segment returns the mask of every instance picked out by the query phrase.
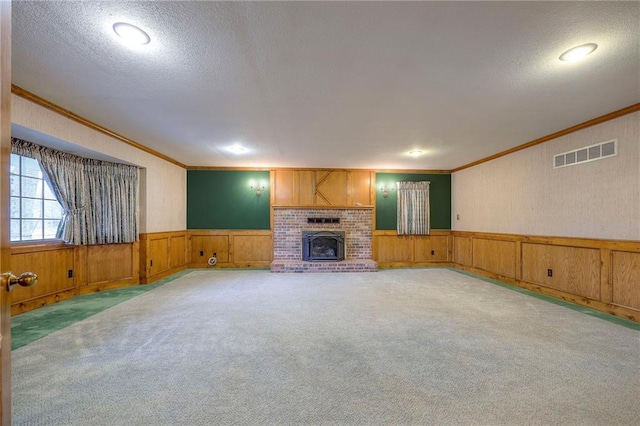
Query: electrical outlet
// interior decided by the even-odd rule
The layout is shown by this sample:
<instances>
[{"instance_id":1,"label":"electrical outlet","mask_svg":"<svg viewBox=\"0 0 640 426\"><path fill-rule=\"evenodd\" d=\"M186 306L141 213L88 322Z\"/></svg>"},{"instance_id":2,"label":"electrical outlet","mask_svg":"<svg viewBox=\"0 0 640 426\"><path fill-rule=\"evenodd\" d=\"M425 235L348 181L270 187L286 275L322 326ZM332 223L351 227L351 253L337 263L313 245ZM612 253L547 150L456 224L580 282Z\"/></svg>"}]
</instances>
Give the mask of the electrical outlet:
<instances>
[{"instance_id":1,"label":"electrical outlet","mask_svg":"<svg viewBox=\"0 0 640 426\"><path fill-rule=\"evenodd\" d=\"M460 214L456 214L456 220L460 220Z\"/></svg>"},{"instance_id":2,"label":"electrical outlet","mask_svg":"<svg viewBox=\"0 0 640 426\"><path fill-rule=\"evenodd\" d=\"M551 269L547 269L547 275L548 277L552 277L553 275L553 270Z\"/></svg>"},{"instance_id":3,"label":"electrical outlet","mask_svg":"<svg viewBox=\"0 0 640 426\"><path fill-rule=\"evenodd\" d=\"M431 250L431 255L435 255L435 251L433 250Z\"/></svg>"},{"instance_id":4,"label":"electrical outlet","mask_svg":"<svg viewBox=\"0 0 640 426\"><path fill-rule=\"evenodd\" d=\"M69 270L68 271L68 278L73 278L73 270L71 269Z\"/></svg>"},{"instance_id":5,"label":"electrical outlet","mask_svg":"<svg viewBox=\"0 0 640 426\"><path fill-rule=\"evenodd\" d=\"M154 266L153 265L153 260L150 260L150 267Z\"/></svg>"},{"instance_id":6,"label":"electrical outlet","mask_svg":"<svg viewBox=\"0 0 640 426\"><path fill-rule=\"evenodd\" d=\"M205 254L204 253L203 251L200 251L200 255L201 257Z\"/></svg>"}]
</instances>

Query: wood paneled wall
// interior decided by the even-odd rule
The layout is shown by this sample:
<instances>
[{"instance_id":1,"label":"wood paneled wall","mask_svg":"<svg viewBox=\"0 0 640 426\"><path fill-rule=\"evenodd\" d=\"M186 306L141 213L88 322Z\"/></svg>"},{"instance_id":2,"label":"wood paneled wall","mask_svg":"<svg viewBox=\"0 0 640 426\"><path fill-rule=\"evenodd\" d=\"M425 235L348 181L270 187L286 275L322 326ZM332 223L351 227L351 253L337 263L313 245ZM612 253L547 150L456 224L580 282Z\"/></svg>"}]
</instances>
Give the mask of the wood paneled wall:
<instances>
[{"instance_id":1,"label":"wood paneled wall","mask_svg":"<svg viewBox=\"0 0 640 426\"><path fill-rule=\"evenodd\" d=\"M611 258L611 283L603 289L603 298L614 304L640 310L640 253L612 250L610 254Z\"/></svg>"},{"instance_id":2,"label":"wood paneled wall","mask_svg":"<svg viewBox=\"0 0 640 426\"><path fill-rule=\"evenodd\" d=\"M640 241L615 241L557 237L542 237L453 231L453 258L454 266L538 292L640 322Z\"/></svg>"},{"instance_id":3,"label":"wood paneled wall","mask_svg":"<svg viewBox=\"0 0 640 426\"><path fill-rule=\"evenodd\" d=\"M542 244L522 243L522 280L531 283L596 300L600 298L600 250L595 248L570 247Z\"/></svg>"},{"instance_id":4,"label":"wood paneled wall","mask_svg":"<svg viewBox=\"0 0 640 426\"><path fill-rule=\"evenodd\" d=\"M373 231L373 255L381 267L452 266L575 303L640 322L640 241L618 241L447 231L434 231L428 236L398 236L395 231ZM219 268L247 267L268 268L273 258L272 231L226 230L190 230L142 235L139 243L90 246L71 246L63 244L43 244L17 245L11 248L12 270L36 272L39 276L39 284L31 288L16 287L12 293L12 314L17 314L81 294L154 281L188 267L205 268L212 253L217 254Z\"/></svg>"},{"instance_id":5,"label":"wood paneled wall","mask_svg":"<svg viewBox=\"0 0 640 426\"><path fill-rule=\"evenodd\" d=\"M488 270L510 278L515 278L515 271L516 267L515 260L515 242L509 241L486 239L477 238L472 241L472 252L473 266L484 270Z\"/></svg>"},{"instance_id":6,"label":"wood paneled wall","mask_svg":"<svg viewBox=\"0 0 640 426\"><path fill-rule=\"evenodd\" d=\"M378 263L380 267L398 267L438 265L449 264L451 259L451 242L450 231L432 231L429 236L399 236L396 231L374 231L373 235L374 245L374 252L373 257Z\"/></svg>"},{"instance_id":7,"label":"wood paneled wall","mask_svg":"<svg viewBox=\"0 0 640 426\"><path fill-rule=\"evenodd\" d=\"M252 230L190 230L188 234L188 252L190 256L188 266L198 268L209 267L207 260L215 253L217 258L216 268L247 267L268 267L273 259L272 231Z\"/></svg>"},{"instance_id":8,"label":"wood paneled wall","mask_svg":"<svg viewBox=\"0 0 640 426\"><path fill-rule=\"evenodd\" d=\"M186 268L187 260L187 231L176 231L174 232L168 232L140 234L140 283L149 283L165 277Z\"/></svg>"},{"instance_id":9,"label":"wood paneled wall","mask_svg":"<svg viewBox=\"0 0 640 426\"><path fill-rule=\"evenodd\" d=\"M273 171L272 192L272 205L303 206L339 206L372 205L375 200L375 172L360 170L299 170L283 169Z\"/></svg>"},{"instance_id":10,"label":"wood paneled wall","mask_svg":"<svg viewBox=\"0 0 640 426\"><path fill-rule=\"evenodd\" d=\"M138 256L139 251L137 243L87 246L72 246L64 244L40 244L18 245L11 248L12 266L14 270L35 272L39 278L37 285L29 288L17 287L12 291L12 315L17 314L82 294L116 288L139 283Z\"/></svg>"},{"instance_id":11,"label":"wood paneled wall","mask_svg":"<svg viewBox=\"0 0 640 426\"><path fill-rule=\"evenodd\" d=\"M178 231L161 233L141 234L139 242L128 244L115 244L88 246L74 246L58 243L26 244L16 245L11 248L12 270L32 271L38 274L39 280L37 285L29 288L17 287L12 291L12 316L17 314L83 294L139 284L151 283L188 267L208 267L207 260L215 251L218 256L218 267L269 267L273 254L271 231Z\"/></svg>"}]
</instances>

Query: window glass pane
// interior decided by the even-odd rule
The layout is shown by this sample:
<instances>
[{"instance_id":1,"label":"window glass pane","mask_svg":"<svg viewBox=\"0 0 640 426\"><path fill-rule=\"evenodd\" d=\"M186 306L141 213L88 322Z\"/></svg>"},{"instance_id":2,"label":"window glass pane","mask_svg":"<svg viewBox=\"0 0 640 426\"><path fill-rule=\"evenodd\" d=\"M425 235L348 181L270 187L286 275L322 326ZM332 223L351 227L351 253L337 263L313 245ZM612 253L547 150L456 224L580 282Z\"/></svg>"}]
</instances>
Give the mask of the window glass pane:
<instances>
[{"instance_id":1,"label":"window glass pane","mask_svg":"<svg viewBox=\"0 0 640 426\"><path fill-rule=\"evenodd\" d=\"M10 173L15 174L19 174L20 166L20 156L15 154L11 154L10 163Z\"/></svg>"},{"instance_id":2,"label":"window glass pane","mask_svg":"<svg viewBox=\"0 0 640 426\"><path fill-rule=\"evenodd\" d=\"M39 165L38 164L37 160L30 158L26 157L22 157L22 176L29 176L38 178L42 178L42 173Z\"/></svg>"},{"instance_id":3,"label":"window glass pane","mask_svg":"<svg viewBox=\"0 0 640 426\"><path fill-rule=\"evenodd\" d=\"M44 223L44 238L47 239L52 239L56 238L56 235L57 231L60 221L58 220L45 220Z\"/></svg>"},{"instance_id":4,"label":"window glass pane","mask_svg":"<svg viewBox=\"0 0 640 426\"><path fill-rule=\"evenodd\" d=\"M42 226L42 220L22 220L22 229L21 236L23 240L43 239Z\"/></svg>"},{"instance_id":5,"label":"window glass pane","mask_svg":"<svg viewBox=\"0 0 640 426\"><path fill-rule=\"evenodd\" d=\"M37 161L27 157L11 154L11 173L10 177L11 197L10 213L11 221L11 241L23 241L49 239L54 239L63 214L62 208L51 189L43 178L43 174Z\"/></svg>"},{"instance_id":6,"label":"window glass pane","mask_svg":"<svg viewBox=\"0 0 640 426\"><path fill-rule=\"evenodd\" d=\"M42 180L28 177L22 177L21 181L22 183L22 187L21 189L23 197L42 198Z\"/></svg>"},{"instance_id":7,"label":"window glass pane","mask_svg":"<svg viewBox=\"0 0 640 426\"><path fill-rule=\"evenodd\" d=\"M19 196L20 194L20 177L15 175L10 175L10 194L13 196Z\"/></svg>"},{"instance_id":8,"label":"window glass pane","mask_svg":"<svg viewBox=\"0 0 640 426\"><path fill-rule=\"evenodd\" d=\"M44 218L51 219L60 219L62 216L62 209L59 203L56 201L44 200Z\"/></svg>"},{"instance_id":9,"label":"window glass pane","mask_svg":"<svg viewBox=\"0 0 640 426\"><path fill-rule=\"evenodd\" d=\"M18 219L12 219L10 222L10 240L13 241L20 241L20 220Z\"/></svg>"},{"instance_id":10,"label":"window glass pane","mask_svg":"<svg viewBox=\"0 0 640 426\"><path fill-rule=\"evenodd\" d=\"M43 217L42 206L42 200L26 198L22 198L22 219L39 219Z\"/></svg>"},{"instance_id":11,"label":"window glass pane","mask_svg":"<svg viewBox=\"0 0 640 426\"><path fill-rule=\"evenodd\" d=\"M53 200L57 200L57 199L46 180L43 180L44 188L44 198L46 199Z\"/></svg>"},{"instance_id":12,"label":"window glass pane","mask_svg":"<svg viewBox=\"0 0 640 426\"><path fill-rule=\"evenodd\" d=\"M14 219L19 219L20 217L20 198L16 197L11 197L10 203L11 203L10 217Z\"/></svg>"}]
</instances>

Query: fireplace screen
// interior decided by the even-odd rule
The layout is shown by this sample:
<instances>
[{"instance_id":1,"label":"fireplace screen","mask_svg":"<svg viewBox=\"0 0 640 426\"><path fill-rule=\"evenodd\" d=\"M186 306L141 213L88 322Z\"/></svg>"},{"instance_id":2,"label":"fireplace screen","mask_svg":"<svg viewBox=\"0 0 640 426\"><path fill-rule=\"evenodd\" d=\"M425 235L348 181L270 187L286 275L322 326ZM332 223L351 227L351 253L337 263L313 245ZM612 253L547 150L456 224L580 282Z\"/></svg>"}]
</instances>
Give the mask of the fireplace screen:
<instances>
[{"instance_id":1,"label":"fireplace screen","mask_svg":"<svg viewBox=\"0 0 640 426\"><path fill-rule=\"evenodd\" d=\"M306 261L339 261L344 260L345 256L344 251L344 241L345 235L344 231L302 231L302 258Z\"/></svg>"}]
</instances>

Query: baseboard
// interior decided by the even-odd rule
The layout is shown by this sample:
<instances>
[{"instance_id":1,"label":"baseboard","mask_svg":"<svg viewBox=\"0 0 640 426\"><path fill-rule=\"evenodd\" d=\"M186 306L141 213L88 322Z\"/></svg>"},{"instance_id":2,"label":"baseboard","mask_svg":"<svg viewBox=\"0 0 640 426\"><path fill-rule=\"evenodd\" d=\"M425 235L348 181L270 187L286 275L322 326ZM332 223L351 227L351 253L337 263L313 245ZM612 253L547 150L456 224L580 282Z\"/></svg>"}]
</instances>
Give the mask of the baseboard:
<instances>
[{"instance_id":1,"label":"baseboard","mask_svg":"<svg viewBox=\"0 0 640 426\"><path fill-rule=\"evenodd\" d=\"M634 309L609 303L606 303L554 289L497 274L480 269L459 264L454 263L450 265L454 268L473 273L488 278L500 281L504 283L558 299L571 303L587 307L636 322L640 322L640 312Z\"/></svg>"},{"instance_id":2,"label":"baseboard","mask_svg":"<svg viewBox=\"0 0 640 426\"><path fill-rule=\"evenodd\" d=\"M378 267L381 269L405 268L422 267L448 267L452 266L452 263L448 261L417 261L413 262L378 262Z\"/></svg>"},{"instance_id":3,"label":"baseboard","mask_svg":"<svg viewBox=\"0 0 640 426\"><path fill-rule=\"evenodd\" d=\"M187 265L187 268L204 269L235 269L233 268L242 269L269 269L271 261L255 261L251 262L219 262L214 266L210 266L205 263L191 263Z\"/></svg>"},{"instance_id":4,"label":"baseboard","mask_svg":"<svg viewBox=\"0 0 640 426\"><path fill-rule=\"evenodd\" d=\"M157 273L153 275L149 276L140 276L140 284L149 284L157 281L184 270L190 266L183 264Z\"/></svg>"},{"instance_id":5,"label":"baseboard","mask_svg":"<svg viewBox=\"0 0 640 426\"><path fill-rule=\"evenodd\" d=\"M77 292L75 288L57 292L49 295L39 296L30 300L25 300L15 304L11 305L11 316L17 315L42 307L54 304L64 300L73 298L77 296Z\"/></svg>"}]
</instances>

